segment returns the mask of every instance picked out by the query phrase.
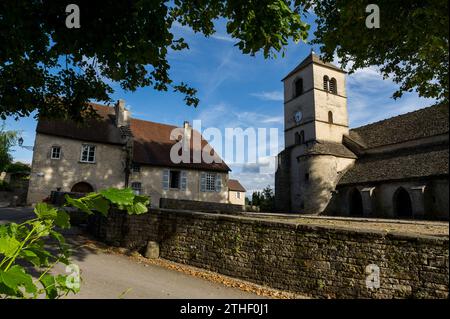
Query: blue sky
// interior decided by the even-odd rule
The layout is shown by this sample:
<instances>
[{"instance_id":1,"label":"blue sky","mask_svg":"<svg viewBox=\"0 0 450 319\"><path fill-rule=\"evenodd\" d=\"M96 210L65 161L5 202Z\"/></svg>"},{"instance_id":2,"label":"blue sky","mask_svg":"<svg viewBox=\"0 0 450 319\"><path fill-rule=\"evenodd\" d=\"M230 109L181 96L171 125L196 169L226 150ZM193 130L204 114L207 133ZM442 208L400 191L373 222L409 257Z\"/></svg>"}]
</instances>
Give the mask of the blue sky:
<instances>
[{"instance_id":1,"label":"blue sky","mask_svg":"<svg viewBox=\"0 0 450 319\"><path fill-rule=\"evenodd\" d=\"M133 116L137 118L180 126L187 119L190 123L199 118L202 122L202 127L217 127L223 132L226 127L278 128L278 151L283 150L283 117L282 78L310 53L312 46L304 43L292 43L287 47L285 57L266 60L259 54L255 57L244 55L234 45L235 41L226 34L223 23L219 22L216 35L208 38L194 33L189 29L178 25L174 26L174 33L185 38L190 46L190 50L170 53L171 75L176 82L183 81L198 89L198 96L201 101L197 108L189 107L184 104L182 95L170 92L157 92L149 88L139 89L135 92L125 92L117 85L112 85L116 92L112 96L114 100L124 99ZM434 104L434 100L420 98L414 93L409 93L398 100L393 100L391 96L398 86L389 79L383 80L375 68L367 68L348 76L347 82L348 109L351 128L355 127L414 110ZM232 165L231 177L239 179L249 193L274 184L274 160L269 157L261 157L258 164L240 164ZM23 118L17 121L9 117L6 122L8 129L21 130L25 145L34 145L36 122L33 118ZM16 147L13 153L14 160L31 163L32 151ZM313 48L319 53L318 47Z\"/></svg>"}]
</instances>

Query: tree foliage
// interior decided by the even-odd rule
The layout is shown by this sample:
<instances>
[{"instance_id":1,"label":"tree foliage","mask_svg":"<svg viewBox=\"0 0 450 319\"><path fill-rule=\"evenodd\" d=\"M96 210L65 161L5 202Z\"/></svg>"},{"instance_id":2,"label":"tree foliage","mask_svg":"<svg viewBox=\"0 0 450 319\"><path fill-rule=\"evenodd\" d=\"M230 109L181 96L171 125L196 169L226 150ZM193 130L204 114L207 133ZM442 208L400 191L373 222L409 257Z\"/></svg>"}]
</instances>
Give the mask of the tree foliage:
<instances>
[{"instance_id":1,"label":"tree foliage","mask_svg":"<svg viewBox=\"0 0 450 319\"><path fill-rule=\"evenodd\" d=\"M167 55L170 50L177 51L188 49L188 45L183 38L176 38L172 31L173 24L177 23L209 36L215 32L214 23L221 18L227 19L227 32L236 40L236 44L244 54L254 54L261 50L266 58L282 50L290 38L296 41L306 39L308 27L300 18L298 1L283 0L191 0L159 1L155 0L125 1L108 0L100 1L77 1L80 11L80 28L68 29L64 23L68 14L64 11L71 1L56 1L22 0L22 1L0 1L0 115L4 118L8 116L27 116L36 109L41 117L69 117L79 121L85 116L94 114L92 108L85 103L89 100L108 102L113 91L110 82L118 82L123 89L133 91L140 87L150 86L159 91L173 90L183 93L187 104L196 106L199 102L195 89L182 82L175 83L170 76Z\"/></svg>"},{"instance_id":2,"label":"tree foliage","mask_svg":"<svg viewBox=\"0 0 450 319\"><path fill-rule=\"evenodd\" d=\"M34 209L35 217L20 224L14 223L0 225L0 298L37 298L41 296L45 296L50 299L58 298L79 291L79 273L62 274L52 275L51 270L58 263L69 265L71 270L78 267L70 262L70 250L63 236L57 229L66 229L70 227L70 218L66 211L60 208L53 207L46 203L38 203ZM92 193L78 199L67 197L69 206L75 207L91 215L95 210L106 216L111 205L127 211L131 214L141 214L147 212L148 197L134 195L131 189L114 189L110 188L96 193ZM33 278L32 274L37 274Z\"/></svg>"},{"instance_id":3,"label":"tree foliage","mask_svg":"<svg viewBox=\"0 0 450 319\"><path fill-rule=\"evenodd\" d=\"M399 89L393 94L393 98L400 98L403 93L416 90L420 96L433 98L448 102L449 36L448 0L413 0L409 1L393 0L382 0L374 2L369 0L320 0L315 2L315 11L318 25L314 42L321 45L321 50L326 60L331 61L336 53L342 64L352 72L360 68L372 66L377 66L385 78L390 78L400 85ZM380 28L367 28L365 24L366 18L369 14L364 10L369 3L375 3L379 6L380 20Z\"/></svg>"},{"instance_id":4,"label":"tree foliage","mask_svg":"<svg viewBox=\"0 0 450 319\"><path fill-rule=\"evenodd\" d=\"M12 162L11 148L15 145L19 136L19 132L17 131L6 130L6 126L3 122L0 126L0 172L4 171L7 166Z\"/></svg>"},{"instance_id":5,"label":"tree foliage","mask_svg":"<svg viewBox=\"0 0 450 319\"><path fill-rule=\"evenodd\" d=\"M259 206L261 212L273 212L274 210L274 204L275 198L274 193L272 188L269 185L261 191L253 192L252 196L251 205L258 206Z\"/></svg>"}]
</instances>

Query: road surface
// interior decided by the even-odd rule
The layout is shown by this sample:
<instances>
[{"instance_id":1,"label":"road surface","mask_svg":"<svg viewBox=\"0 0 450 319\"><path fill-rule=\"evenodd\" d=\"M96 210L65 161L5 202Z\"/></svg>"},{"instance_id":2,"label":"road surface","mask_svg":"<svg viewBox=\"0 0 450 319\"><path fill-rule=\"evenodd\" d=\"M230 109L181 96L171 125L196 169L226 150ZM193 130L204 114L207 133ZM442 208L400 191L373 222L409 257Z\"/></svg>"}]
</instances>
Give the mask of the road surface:
<instances>
[{"instance_id":1,"label":"road surface","mask_svg":"<svg viewBox=\"0 0 450 319\"><path fill-rule=\"evenodd\" d=\"M140 264L126 256L106 253L87 247L76 248L71 259L81 268L82 281L80 294L69 296L69 298L186 298L217 298L221 299L254 298L260 298L258 295L196 277L180 272L155 265ZM0 224L13 221L17 223L33 216L32 210L28 208L0 208ZM68 234L69 240L74 245L80 245L79 237ZM61 265L57 265L55 272L64 272L66 268Z\"/></svg>"}]
</instances>

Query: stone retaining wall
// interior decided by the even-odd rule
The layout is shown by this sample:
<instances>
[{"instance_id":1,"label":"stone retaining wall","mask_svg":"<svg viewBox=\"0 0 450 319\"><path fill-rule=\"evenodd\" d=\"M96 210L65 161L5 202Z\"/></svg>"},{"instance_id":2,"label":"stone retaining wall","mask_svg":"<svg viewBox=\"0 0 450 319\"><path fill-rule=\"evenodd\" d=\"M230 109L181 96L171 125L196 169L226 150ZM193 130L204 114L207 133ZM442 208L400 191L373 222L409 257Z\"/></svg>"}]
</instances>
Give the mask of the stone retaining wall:
<instances>
[{"instance_id":1,"label":"stone retaining wall","mask_svg":"<svg viewBox=\"0 0 450 319\"><path fill-rule=\"evenodd\" d=\"M164 209L187 210L191 210L203 212L218 213L218 212L227 213L233 213L240 212L244 211L244 206L242 205L214 202L199 201L191 200L186 200L167 198L161 198L159 207Z\"/></svg>"},{"instance_id":2,"label":"stone retaining wall","mask_svg":"<svg viewBox=\"0 0 450 319\"><path fill-rule=\"evenodd\" d=\"M177 262L191 265L271 287L323 298L448 298L449 271L448 238L444 238L349 230L341 228L325 227L253 219L240 216L159 210L151 210L147 215L131 216L121 213L113 213L107 218L97 217L90 222L90 230L101 239L107 243L144 251L148 241L155 241L159 243L160 257ZM366 267L371 264L376 264L380 270L380 288L371 290L366 287Z\"/></svg>"}]
</instances>

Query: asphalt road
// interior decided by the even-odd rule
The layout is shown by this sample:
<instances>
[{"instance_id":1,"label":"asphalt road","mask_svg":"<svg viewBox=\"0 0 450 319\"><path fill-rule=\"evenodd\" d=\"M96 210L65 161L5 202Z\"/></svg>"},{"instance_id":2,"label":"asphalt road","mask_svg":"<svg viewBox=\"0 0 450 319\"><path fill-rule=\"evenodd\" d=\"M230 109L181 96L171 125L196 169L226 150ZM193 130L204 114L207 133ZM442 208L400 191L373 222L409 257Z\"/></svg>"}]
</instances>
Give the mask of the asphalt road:
<instances>
[{"instance_id":1,"label":"asphalt road","mask_svg":"<svg viewBox=\"0 0 450 319\"><path fill-rule=\"evenodd\" d=\"M126 256L105 253L85 247L75 249L72 259L81 269L82 280L80 293L68 297L71 298L160 298L186 298L190 299L203 298L235 299L248 298L261 298L257 295L245 292L239 289L225 286L219 283L209 281L155 265L146 265L137 263ZM32 210L28 208L0 208L0 224L13 221L19 222L33 216ZM64 272L66 268L61 265L57 265L55 272ZM69 233L68 237L73 244L78 246L78 242Z\"/></svg>"}]
</instances>

